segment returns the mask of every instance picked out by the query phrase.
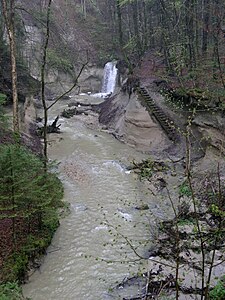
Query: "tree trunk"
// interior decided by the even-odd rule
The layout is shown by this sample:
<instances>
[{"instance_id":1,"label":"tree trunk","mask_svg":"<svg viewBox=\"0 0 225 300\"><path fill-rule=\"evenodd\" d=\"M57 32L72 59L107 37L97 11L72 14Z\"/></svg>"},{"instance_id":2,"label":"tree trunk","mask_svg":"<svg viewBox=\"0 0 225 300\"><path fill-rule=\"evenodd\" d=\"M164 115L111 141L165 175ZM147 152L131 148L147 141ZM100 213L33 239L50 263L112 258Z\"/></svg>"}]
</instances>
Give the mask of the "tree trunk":
<instances>
[{"instance_id":1,"label":"tree trunk","mask_svg":"<svg viewBox=\"0 0 225 300\"><path fill-rule=\"evenodd\" d=\"M46 104L45 93L45 75L47 59L47 52L50 35L50 18L51 6L52 0L49 0L48 3L47 11L46 24L46 29L45 42L43 52L42 64L41 69L41 98L44 111L44 126L43 130L44 148L44 163L45 169L47 172L47 162L48 158L47 151L47 131L48 113L48 109Z\"/></svg>"},{"instance_id":2,"label":"tree trunk","mask_svg":"<svg viewBox=\"0 0 225 300\"><path fill-rule=\"evenodd\" d=\"M187 51L188 55L187 64L189 68L189 71L196 67L196 60L194 44L194 20L193 16L194 10L194 1L192 0L187 0L184 2L185 8L185 30L187 38Z\"/></svg>"},{"instance_id":3,"label":"tree trunk","mask_svg":"<svg viewBox=\"0 0 225 300\"><path fill-rule=\"evenodd\" d=\"M9 5L10 3L9 8L6 1L7 0L1 0L2 4L4 20L6 25L7 33L9 40L10 49L11 65L11 75L12 83L13 105L13 126L14 132L19 132L19 122L18 103L18 99L17 82L17 78L16 57L16 51L15 32L15 28L14 24L15 16L15 0L10 0Z\"/></svg>"},{"instance_id":4,"label":"tree trunk","mask_svg":"<svg viewBox=\"0 0 225 300\"><path fill-rule=\"evenodd\" d=\"M208 39L209 21L209 1L211 0L203 0L203 4L202 8L203 14L202 12L203 18L202 18L203 23L202 34L202 53L205 57L206 51L207 53L208 43Z\"/></svg>"},{"instance_id":5,"label":"tree trunk","mask_svg":"<svg viewBox=\"0 0 225 300\"><path fill-rule=\"evenodd\" d=\"M142 53L142 46L140 38L138 22L139 21L138 10L138 1L136 0L134 0L131 5L132 7L133 22L134 30L135 37L137 45L137 51L138 57L140 57Z\"/></svg>"},{"instance_id":6,"label":"tree trunk","mask_svg":"<svg viewBox=\"0 0 225 300\"><path fill-rule=\"evenodd\" d=\"M120 0L116 0L116 7L118 22L118 28L119 44L122 51L123 45L123 38L122 23L122 19L120 5Z\"/></svg>"}]
</instances>

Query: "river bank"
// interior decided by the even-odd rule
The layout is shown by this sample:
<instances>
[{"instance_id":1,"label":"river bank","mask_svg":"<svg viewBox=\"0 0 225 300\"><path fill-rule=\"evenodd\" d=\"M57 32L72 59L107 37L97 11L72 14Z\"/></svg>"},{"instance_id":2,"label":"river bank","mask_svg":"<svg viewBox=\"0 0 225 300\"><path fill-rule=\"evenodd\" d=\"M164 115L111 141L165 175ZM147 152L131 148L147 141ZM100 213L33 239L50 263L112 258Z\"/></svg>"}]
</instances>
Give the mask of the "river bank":
<instances>
[{"instance_id":1,"label":"river bank","mask_svg":"<svg viewBox=\"0 0 225 300\"><path fill-rule=\"evenodd\" d=\"M121 237L113 241L114 237L109 234L110 227L100 223L106 221L105 216L111 225L122 226L121 232L136 242L144 242L149 234L149 230L139 217L144 213L135 209L149 197L144 190L141 191L136 174L128 174L125 166L129 166L133 159L138 161L147 157L147 156L121 143L104 131L98 130L98 116L94 113L87 116L83 115L76 116L70 119L60 118L58 122L62 124L61 134L53 134L49 136L50 145L49 150L50 159L60 162L58 170L65 187L65 199L71 203L71 214L65 219L61 220L61 225L54 238L51 247L43 265L30 279L30 283L24 286L24 295L37 299L43 299L46 293L53 299L73 299L77 297L81 299L95 299L101 294L102 299L109 297L107 289L118 280L122 280L130 274L138 271L139 265L135 263L129 265L119 263L123 260L124 252L135 260L135 256ZM164 218L168 211L167 204L162 204L160 211L155 199L149 198L148 202L154 213L147 211L144 219L153 221L160 216ZM68 105L64 101L62 106L56 107L52 112L52 120ZM112 262L107 264L101 258ZM148 248L145 244L143 251ZM74 286L75 281L80 283Z\"/></svg>"},{"instance_id":2,"label":"river bank","mask_svg":"<svg viewBox=\"0 0 225 300\"><path fill-rule=\"evenodd\" d=\"M167 236L163 235L157 235L158 229L165 220L173 219L174 214L168 194L168 190L175 206L181 204L179 190L183 189L184 197L187 186L183 159L176 163L170 158L164 156L163 161L168 167L154 172L154 168L150 167L143 173L152 176L140 182L136 175L127 171L126 167L134 160L138 161L149 158L149 154L142 154L121 143L104 131L109 129L99 124L97 112L90 111L86 114L77 115L69 119L60 117L59 121L62 125L62 134L50 135L50 158L61 162L58 167L66 189L65 197L71 204L71 214L69 219L62 220L61 225L55 236L51 247L43 265L30 279L30 283L24 287L25 295L34 297L34 299L43 299L46 293L51 294L50 299L74 299L74 295L80 299L96 299L99 295L99 287L102 291L101 299L119 299L121 295L121 287L118 283L118 288L110 290L115 285L116 281L123 282L123 296L133 300L137 288L137 284L133 284L128 293L130 297L126 293L126 279L133 273L147 274L150 270L159 268L147 259L158 254L158 245L151 243L156 239L162 243L170 239L171 233ZM126 238L132 232L132 241L144 243L145 247L140 250L141 255L146 254L142 259L138 258L142 263L141 270L138 263L128 263L137 259L136 255L124 239L118 238L118 229L121 225L124 230L123 234ZM73 103L74 99L62 103L52 111L52 119L62 111L68 108L68 102ZM121 268L121 264L124 260L124 254L128 259L126 266ZM173 245L169 241L163 249L167 251ZM149 209L137 211L136 207L142 207L146 204ZM156 257L157 260L166 264L165 257ZM156 161L161 158L152 154L151 160ZM141 223L145 227L137 230L135 225ZM49 280L49 272L53 273L58 275ZM40 289L42 285L43 294L37 295L36 291ZM115 255L114 250L122 247L122 251ZM103 282L96 286L96 276ZM79 282L79 287L75 288L71 286L75 282ZM195 169L195 176L199 176L200 169ZM107 235L111 225L114 227L110 235ZM139 288L146 287L146 283L139 284ZM165 277L173 272L167 270ZM191 203L192 199L186 199L187 204ZM127 179L131 180L130 184L124 183ZM119 266L115 267L115 261L119 262ZM86 292L88 286L92 293ZM149 249L153 249L155 254L151 251L147 254ZM145 236L147 222L149 225ZM115 243L110 250L109 246ZM58 264L54 265L57 258ZM62 264L66 267L61 269ZM49 282L47 287L45 281ZM148 240L149 245L145 244Z\"/></svg>"}]
</instances>

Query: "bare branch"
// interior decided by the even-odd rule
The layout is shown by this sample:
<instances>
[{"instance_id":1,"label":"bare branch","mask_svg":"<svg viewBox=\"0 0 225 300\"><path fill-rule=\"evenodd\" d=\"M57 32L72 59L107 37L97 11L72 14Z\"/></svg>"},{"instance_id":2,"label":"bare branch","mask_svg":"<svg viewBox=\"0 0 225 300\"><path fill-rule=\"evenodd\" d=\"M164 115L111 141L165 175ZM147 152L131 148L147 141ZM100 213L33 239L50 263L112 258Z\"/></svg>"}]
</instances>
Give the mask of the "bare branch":
<instances>
[{"instance_id":1,"label":"bare branch","mask_svg":"<svg viewBox=\"0 0 225 300\"><path fill-rule=\"evenodd\" d=\"M70 93L76 86L78 82L79 78L81 75L85 67L88 63L88 61L84 63L81 68L75 80L73 85L65 92L54 100L52 104L51 102L51 105L48 106L47 109L48 110L53 106L61 99L66 95Z\"/></svg>"}]
</instances>

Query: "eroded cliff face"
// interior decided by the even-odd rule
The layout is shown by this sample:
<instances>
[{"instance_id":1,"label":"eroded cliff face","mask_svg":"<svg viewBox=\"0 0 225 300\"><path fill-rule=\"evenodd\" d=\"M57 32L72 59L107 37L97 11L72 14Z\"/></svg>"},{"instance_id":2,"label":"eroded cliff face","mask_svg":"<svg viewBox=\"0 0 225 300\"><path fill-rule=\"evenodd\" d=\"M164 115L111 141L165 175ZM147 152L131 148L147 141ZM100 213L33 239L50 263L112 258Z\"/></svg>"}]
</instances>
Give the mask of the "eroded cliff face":
<instances>
[{"instance_id":1,"label":"eroded cliff face","mask_svg":"<svg viewBox=\"0 0 225 300\"><path fill-rule=\"evenodd\" d=\"M29 25L25 25L25 43L26 45L23 51L23 56L27 64L30 75L34 78L39 81L41 80L41 68L44 36L41 28L34 24L29 21ZM69 89L74 83L74 81L82 66L82 64L87 62L86 59L89 59L84 56L80 62L78 60L76 65L74 65L74 69L69 72L63 71L62 69L50 65L52 64L47 64L45 82L46 80L46 88L49 89L49 93L53 95L51 96L57 95ZM101 87L101 83L103 72L102 68L97 67L95 63L89 62L86 66L84 70L79 78L79 82L77 87L73 93L84 92L98 92ZM69 58L73 61L74 59L73 54L72 52ZM76 56L75 52L74 56Z\"/></svg>"},{"instance_id":2,"label":"eroded cliff face","mask_svg":"<svg viewBox=\"0 0 225 300\"><path fill-rule=\"evenodd\" d=\"M69 4L55 0L52 7L54 19L52 21L53 29L51 33L50 49L54 49L55 45L59 46L60 51L64 52L66 46L66 53L74 66L74 72L64 72L59 68L50 64L48 66L46 74L47 90L48 95L47 99L50 100L65 91L72 86L75 78L82 64L89 61L79 79L78 86L72 93L72 96L82 92L90 92L94 93L100 91L102 82L103 68L97 67L96 62L98 58L98 54L93 39L85 26L84 20L79 19L76 9L77 1L74 2L74 11ZM114 96L110 99L106 100L101 106L100 115L99 119L116 137L143 152L160 153L164 155L172 155L178 158L185 155L185 140L181 143L175 143L170 140L155 117L148 113L146 109L140 102L136 93L129 95L123 92L118 89ZM20 4L28 10L33 11L33 16L25 11L21 10L21 16L24 22L25 34L25 45L22 50L23 56L27 63L30 74L39 81L40 79L40 65L42 58L43 43L45 37L40 21L45 11L42 1L38 1L32 2L28 0L21 0ZM193 121L193 139L191 143L195 147L194 156L198 159L204 156L211 148L218 153L225 153L224 148L225 141L224 136L225 125L223 116L218 115L213 117L204 115L196 115ZM134 70L141 81L141 85L149 86L152 96L156 101L161 103L163 109L171 116L181 129L187 125L186 116L171 110L163 101L160 93L152 89L152 82L158 80L154 69L158 66L153 65L153 61L151 57L143 60L141 70ZM34 91L30 91L30 95L36 95L38 91L38 87ZM89 55L88 59L86 50L88 50ZM162 67L160 61L158 68ZM23 98L27 97L27 93Z\"/></svg>"},{"instance_id":3,"label":"eroded cliff face","mask_svg":"<svg viewBox=\"0 0 225 300\"><path fill-rule=\"evenodd\" d=\"M125 93L119 91L110 99L101 104L100 116L99 117L100 122L106 126L109 131L112 131L115 136L122 141L134 147L139 150L144 152L159 151L164 151L170 147L172 143L167 137L163 131L160 126L149 114L146 110L144 106L139 102L136 94L132 94L129 98L129 95Z\"/></svg>"},{"instance_id":4,"label":"eroded cliff face","mask_svg":"<svg viewBox=\"0 0 225 300\"><path fill-rule=\"evenodd\" d=\"M91 18L84 18L81 12L81 5L79 1L63 1L57 0L52 2L50 21L50 38L47 53L46 77L47 99L66 91L73 85L80 70L82 65L86 65L79 79L78 87L74 93L85 92L97 92L101 89L102 71L103 66L101 62L103 55L101 47L101 39L104 39L102 29L101 16L96 12L92 12ZM18 0L17 4L20 8L17 12L19 21L17 31L18 38L17 42L20 54L27 68L30 75L39 82L41 78L41 67L43 60L43 49L46 37L46 30L45 26L46 20L47 5L46 1L39 0L35 1L25 0ZM107 43L102 43L103 48L107 49Z\"/></svg>"},{"instance_id":5,"label":"eroded cliff face","mask_svg":"<svg viewBox=\"0 0 225 300\"><path fill-rule=\"evenodd\" d=\"M187 160L186 155L189 148L189 155L196 174L206 174L210 172L215 173L219 162L221 170L225 171L225 163L223 157L225 153L225 122L221 112L214 113L214 114L201 112L194 114L192 124L189 129L188 145L185 132L189 123L188 118L189 114L181 110L176 112L166 103L164 98L158 92L150 90L151 97L154 97L158 104L163 110L165 114L170 116L177 128L177 133L180 138L176 141L171 141L166 133L160 124L152 114L147 111L138 98L138 94L134 92L131 96L119 90L111 99L107 100L100 105L100 111L99 120L105 127L108 130L120 140L132 146L141 151L163 158L170 158L175 161L183 158L184 164ZM152 85L148 87L151 89Z\"/></svg>"}]
</instances>

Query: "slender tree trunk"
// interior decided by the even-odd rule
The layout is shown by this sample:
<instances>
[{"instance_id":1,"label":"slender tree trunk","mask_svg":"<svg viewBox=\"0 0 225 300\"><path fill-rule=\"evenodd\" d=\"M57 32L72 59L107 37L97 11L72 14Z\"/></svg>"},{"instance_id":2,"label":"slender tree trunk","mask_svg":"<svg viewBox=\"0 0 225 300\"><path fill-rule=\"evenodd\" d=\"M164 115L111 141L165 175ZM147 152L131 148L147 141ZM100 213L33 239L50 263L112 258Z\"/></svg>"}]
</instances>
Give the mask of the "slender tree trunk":
<instances>
[{"instance_id":1,"label":"slender tree trunk","mask_svg":"<svg viewBox=\"0 0 225 300\"><path fill-rule=\"evenodd\" d=\"M187 48L189 59L188 57L187 65L188 63L189 70L191 70L196 67L196 61L194 43L194 21L193 17L194 9L194 1L192 0L186 0L185 3L185 28L187 39Z\"/></svg>"},{"instance_id":2,"label":"slender tree trunk","mask_svg":"<svg viewBox=\"0 0 225 300\"><path fill-rule=\"evenodd\" d=\"M147 14L147 7L145 2L144 1L142 5L143 21L143 42L144 50L146 50L148 46L148 37L147 22L148 19Z\"/></svg>"},{"instance_id":3,"label":"slender tree trunk","mask_svg":"<svg viewBox=\"0 0 225 300\"><path fill-rule=\"evenodd\" d=\"M44 164L46 171L47 169L47 162L48 158L47 147L47 131L48 113L48 109L46 104L45 93L45 75L47 59L47 51L49 42L50 34L50 16L52 0L49 0L48 3L47 11L46 24L46 29L45 42L43 52L42 64L41 69L41 95L42 103L44 111L44 126L43 130L44 148Z\"/></svg>"},{"instance_id":4,"label":"slender tree trunk","mask_svg":"<svg viewBox=\"0 0 225 300\"><path fill-rule=\"evenodd\" d=\"M198 0L195 0L195 4L194 19L195 36L195 43L196 55L197 63L200 56L200 45L201 39L200 32L201 32L200 28L201 20L199 20L198 16L199 8L198 4Z\"/></svg>"},{"instance_id":5,"label":"slender tree trunk","mask_svg":"<svg viewBox=\"0 0 225 300\"><path fill-rule=\"evenodd\" d=\"M138 57L140 57L142 53L142 46L140 38L139 28L138 23L139 19L138 12L138 1L136 0L134 0L131 5L132 5L133 24L134 28L134 32L137 45L137 51Z\"/></svg>"},{"instance_id":6,"label":"slender tree trunk","mask_svg":"<svg viewBox=\"0 0 225 300\"><path fill-rule=\"evenodd\" d=\"M116 7L118 22L118 28L119 44L122 51L123 45L123 38L122 23L122 18L120 6L120 0L116 0Z\"/></svg>"},{"instance_id":7,"label":"slender tree trunk","mask_svg":"<svg viewBox=\"0 0 225 300\"><path fill-rule=\"evenodd\" d=\"M171 62L169 48L172 38L171 39L169 28L169 18L164 0L160 0L159 7L159 12L160 18L159 22L162 24L161 33L161 44L163 51L165 60L165 64L168 72L172 74L174 73L174 71Z\"/></svg>"},{"instance_id":8,"label":"slender tree trunk","mask_svg":"<svg viewBox=\"0 0 225 300\"><path fill-rule=\"evenodd\" d=\"M214 0L214 14L215 18L213 31L214 47L214 63L216 67L216 72L219 71L219 75L223 88L225 89L224 70L222 66L220 54L219 43L220 45L220 32L221 26L223 19L223 14L220 13L220 7L222 12L221 2L218 0Z\"/></svg>"},{"instance_id":9,"label":"slender tree trunk","mask_svg":"<svg viewBox=\"0 0 225 300\"><path fill-rule=\"evenodd\" d=\"M205 56L207 52L208 44L208 39L209 21L209 14L210 16L209 9L209 4L210 0L203 0L202 3L203 3L202 7L203 13L203 17L202 24L203 22L202 35L202 54Z\"/></svg>"},{"instance_id":10,"label":"slender tree trunk","mask_svg":"<svg viewBox=\"0 0 225 300\"><path fill-rule=\"evenodd\" d=\"M13 248L16 249L16 218L15 213L16 215L15 204L16 206L15 199L15 186L14 188L15 183L14 176L14 172L12 160L12 156L11 149L9 149L10 168L11 184L11 189L10 194L12 209L12 219L11 217L12 223L12 236Z\"/></svg>"},{"instance_id":11,"label":"slender tree trunk","mask_svg":"<svg viewBox=\"0 0 225 300\"><path fill-rule=\"evenodd\" d=\"M11 75L12 83L13 105L13 126L14 132L19 132L19 122L18 103L18 99L17 82L17 78L16 57L16 51L15 30L14 22L15 18L15 0L10 0L9 5L7 5L7 1L5 0L1 0L2 4L4 20L6 25L7 33L9 40L10 51L11 63Z\"/></svg>"}]
</instances>

